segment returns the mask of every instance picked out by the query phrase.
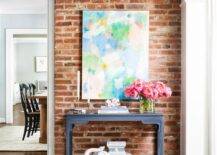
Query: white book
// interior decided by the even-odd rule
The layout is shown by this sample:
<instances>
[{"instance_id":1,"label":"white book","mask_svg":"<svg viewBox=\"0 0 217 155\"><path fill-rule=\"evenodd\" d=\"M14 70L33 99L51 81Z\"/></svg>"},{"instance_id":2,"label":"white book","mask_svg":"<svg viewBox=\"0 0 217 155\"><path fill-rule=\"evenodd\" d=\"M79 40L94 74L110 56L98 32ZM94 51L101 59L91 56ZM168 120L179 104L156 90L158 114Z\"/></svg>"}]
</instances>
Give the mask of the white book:
<instances>
[{"instance_id":1,"label":"white book","mask_svg":"<svg viewBox=\"0 0 217 155\"><path fill-rule=\"evenodd\" d=\"M101 109L98 110L98 114L125 114L129 113L129 111L127 107L125 106L120 106L112 107L102 106Z\"/></svg>"}]
</instances>

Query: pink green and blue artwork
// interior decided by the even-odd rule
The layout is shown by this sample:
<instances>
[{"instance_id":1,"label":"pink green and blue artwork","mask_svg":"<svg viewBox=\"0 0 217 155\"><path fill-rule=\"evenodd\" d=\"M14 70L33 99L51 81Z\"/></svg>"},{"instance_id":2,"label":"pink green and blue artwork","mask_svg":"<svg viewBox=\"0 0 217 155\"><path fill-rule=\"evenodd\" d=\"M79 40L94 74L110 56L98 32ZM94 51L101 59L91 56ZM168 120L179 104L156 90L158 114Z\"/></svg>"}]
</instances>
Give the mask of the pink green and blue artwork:
<instances>
[{"instance_id":1,"label":"pink green and blue artwork","mask_svg":"<svg viewBox=\"0 0 217 155\"><path fill-rule=\"evenodd\" d=\"M136 79L140 79L147 80L148 76L148 45L149 36L148 38L149 26L149 12L145 11L83 11L82 42L82 98L85 99L112 99L110 98L126 99L124 95L124 88Z\"/></svg>"}]
</instances>

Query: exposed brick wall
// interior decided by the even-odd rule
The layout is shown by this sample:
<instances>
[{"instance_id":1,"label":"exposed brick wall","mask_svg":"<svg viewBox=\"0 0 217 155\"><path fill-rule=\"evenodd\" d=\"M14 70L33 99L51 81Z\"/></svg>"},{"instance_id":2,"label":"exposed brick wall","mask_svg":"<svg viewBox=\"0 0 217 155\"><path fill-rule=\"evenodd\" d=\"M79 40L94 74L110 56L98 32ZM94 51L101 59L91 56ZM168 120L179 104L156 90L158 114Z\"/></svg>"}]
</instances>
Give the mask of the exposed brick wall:
<instances>
[{"instance_id":1,"label":"exposed brick wall","mask_svg":"<svg viewBox=\"0 0 217 155\"><path fill-rule=\"evenodd\" d=\"M57 155L61 155L65 154L65 120L64 115L70 108L78 107L87 108L88 106L85 101L77 101L76 96L76 72L81 69L81 21L82 17L81 14L83 9L106 9L119 10L123 9L128 10L150 10L149 57L149 71L151 80L163 80L173 89L173 95L170 99L162 101L157 105L157 111L163 112L165 120L165 131L164 146L166 155L180 155L179 141L180 137L180 105L181 63L180 49L181 43L180 24L181 12L179 6L181 0L56 0L55 5L55 151ZM101 123L93 122L88 125L77 126L74 130L74 154L82 154L87 148L100 146L105 144L108 139L113 140L127 140L127 150L134 155L150 155L155 153L156 132L154 126L146 126L136 122L113 122L109 123L103 122ZM127 105L132 109L138 108L138 103L122 103ZM103 103L103 101L94 101L93 106L98 109Z\"/></svg>"}]
</instances>

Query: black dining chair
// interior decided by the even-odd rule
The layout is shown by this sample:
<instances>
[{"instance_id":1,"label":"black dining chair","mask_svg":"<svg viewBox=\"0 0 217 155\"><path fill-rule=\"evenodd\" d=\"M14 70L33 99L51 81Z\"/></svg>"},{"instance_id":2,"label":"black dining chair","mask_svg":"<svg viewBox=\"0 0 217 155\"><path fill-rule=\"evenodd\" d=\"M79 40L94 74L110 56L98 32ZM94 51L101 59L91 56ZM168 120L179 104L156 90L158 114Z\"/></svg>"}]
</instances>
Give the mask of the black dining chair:
<instances>
[{"instance_id":1,"label":"black dining chair","mask_svg":"<svg viewBox=\"0 0 217 155\"><path fill-rule=\"evenodd\" d=\"M40 111L39 108L39 104L36 98L32 98L31 101L33 108L34 111ZM35 84L31 83L29 84L30 92L30 96L34 96L36 92L36 88Z\"/></svg>"},{"instance_id":2,"label":"black dining chair","mask_svg":"<svg viewBox=\"0 0 217 155\"><path fill-rule=\"evenodd\" d=\"M32 130L32 133L35 129L34 127L35 125L33 124L40 121L36 118L40 118L40 113L36 111L34 112L29 99L30 94L30 90L28 86L29 85L24 84L20 84L20 91L22 107L24 112L25 122L24 131L22 140L24 140L27 132L27 137L29 137Z\"/></svg>"},{"instance_id":3,"label":"black dining chair","mask_svg":"<svg viewBox=\"0 0 217 155\"><path fill-rule=\"evenodd\" d=\"M36 88L35 84L31 83L29 84L30 94L30 98L31 104L33 108L33 112L40 112L39 105L39 103L37 99L32 97L34 96L36 92ZM33 128L35 129L32 131L32 136L33 134L33 132L37 132L39 127L40 117L35 117L34 126Z\"/></svg>"}]
</instances>

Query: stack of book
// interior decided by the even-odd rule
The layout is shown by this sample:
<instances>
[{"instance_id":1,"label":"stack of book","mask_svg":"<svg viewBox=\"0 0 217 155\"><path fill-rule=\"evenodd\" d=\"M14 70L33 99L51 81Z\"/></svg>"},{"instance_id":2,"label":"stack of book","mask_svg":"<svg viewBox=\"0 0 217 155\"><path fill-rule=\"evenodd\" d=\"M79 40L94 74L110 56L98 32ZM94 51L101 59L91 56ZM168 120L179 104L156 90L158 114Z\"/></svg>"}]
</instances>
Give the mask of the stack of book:
<instances>
[{"instance_id":1,"label":"stack of book","mask_svg":"<svg viewBox=\"0 0 217 155\"><path fill-rule=\"evenodd\" d=\"M84 109L72 109L73 114L85 114L86 112L86 110Z\"/></svg>"},{"instance_id":2,"label":"stack of book","mask_svg":"<svg viewBox=\"0 0 217 155\"><path fill-rule=\"evenodd\" d=\"M125 106L110 106L112 107L106 106L102 106L101 109L98 110L98 114L125 114L129 113L129 111L127 107Z\"/></svg>"}]
</instances>

